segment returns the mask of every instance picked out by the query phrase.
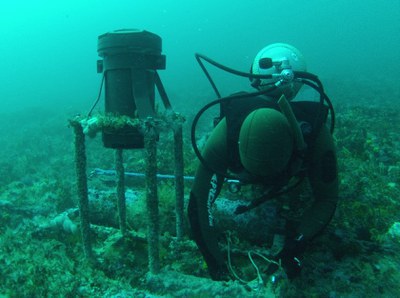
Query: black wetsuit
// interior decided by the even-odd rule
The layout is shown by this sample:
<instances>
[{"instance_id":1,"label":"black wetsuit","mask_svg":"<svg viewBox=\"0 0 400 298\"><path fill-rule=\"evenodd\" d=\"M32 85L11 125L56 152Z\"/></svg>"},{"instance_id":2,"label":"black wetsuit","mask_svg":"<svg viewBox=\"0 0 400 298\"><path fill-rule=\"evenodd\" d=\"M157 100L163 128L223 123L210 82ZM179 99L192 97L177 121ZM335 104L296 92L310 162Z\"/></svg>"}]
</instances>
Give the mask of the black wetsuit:
<instances>
[{"instance_id":1,"label":"black wetsuit","mask_svg":"<svg viewBox=\"0 0 400 298\"><path fill-rule=\"evenodd\" d=\"M303 215L299 224L292 233L303 235L305 240L310 240L324 228L330 221L336 208L338 197L338 186L336 152L332 136L329 130L324 123L326 117L322 117L323 113L316 112L319 104L312 102L292 102L292 108L299 123L305 123L310 126L303 134L308 147L305 153L306 175L310 182L314 198L313 204ZM213 279L219 279L226 271L225 261L218 246L217 235L215 231L211 210L211 206L217 197L224 181L223 177L216 174L200 164L197 170L189 201L188 214L193 236L208 266L210 274ZM280 110L277 106L264 98L245 98L235 102L228 110L227 116L217 125L208 140L202 154L206 162L211 165L216 173L223 173L230 169L240 167L236 146L238 131L245 117L252 111L258 108L266 107Z\"/></svg>"}]
</instances>

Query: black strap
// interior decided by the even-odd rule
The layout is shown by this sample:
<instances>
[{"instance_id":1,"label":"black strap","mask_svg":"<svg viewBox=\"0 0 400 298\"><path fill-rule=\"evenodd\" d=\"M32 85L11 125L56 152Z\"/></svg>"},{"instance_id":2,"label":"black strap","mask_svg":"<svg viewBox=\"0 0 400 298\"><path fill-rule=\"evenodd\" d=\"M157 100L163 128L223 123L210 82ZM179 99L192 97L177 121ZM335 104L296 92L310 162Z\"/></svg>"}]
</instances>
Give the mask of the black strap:
<instances>
[{"instance_id":1,"label":"black strap","mask_svg":"<svg viewBox=\"0 0 400 298\"><path fill-rule=\"evenodd\" d=\"M161 98L165 108L168 109L172 109L170 102L164 87L157 71L155 73L155 82L156 86Z\"/></svg>"}]
</instances>

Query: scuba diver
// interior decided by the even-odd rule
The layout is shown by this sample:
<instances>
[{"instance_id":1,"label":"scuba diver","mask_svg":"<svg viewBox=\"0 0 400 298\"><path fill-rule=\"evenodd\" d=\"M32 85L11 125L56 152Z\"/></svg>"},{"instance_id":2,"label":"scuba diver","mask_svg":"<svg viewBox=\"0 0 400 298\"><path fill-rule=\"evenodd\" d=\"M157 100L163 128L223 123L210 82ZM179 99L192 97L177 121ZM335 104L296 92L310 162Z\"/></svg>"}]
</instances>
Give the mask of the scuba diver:
<instances>
[{"instance_id":1,"label":"scuba diver","mask_svg":"<svg viewBox=\"0 0 400 298\"><path fill-rule=\"evenodd\" d=\"M308 180L312 193L312 200L298 220L284 219L284 243L280 251L273 255L273 260L280 264L289 279L299 276L302 266L302 257L309 243L327 226L334 214L338 199L338 179L336 153L332 135L334 124L334 115L332 105L327 97L319 80L315 75L306 72L306 65L303 55L293 46L282 43L276 43L263 48L257 55L247 76L257 91L253 93L240 92L218 100L206 107L202 112L210 106L219 103L221 108L221 116L201 152L193 145L196 153L201 161L197 169L189 200L188 214L192 235L207 264L209 274L213 280L227 280L231 276L228 265L218 241L219 235L215 226L215 220L212 208L226 179L235 179L243 184L260 185L266 190L247 205L239 206L232 216L237 216L272 199L278 202L283 195L299 188L303 181ZM303 85L308 85L320 93L320 101L299 101L294 99ZM197 54L197 58L205 59L215 66L239 75L246 74L227 68L204 56ZM271 273L278 269L277 265L271 263L267 271ZM198 119L196 117L192 129L192 144L194 141L194 127ZM215 86L204 68L200 63L215 91ZM300 201L298 196L290 198L291 202ZM329 128L328 119L332 122Z\"/></svg>"}]
</instances>

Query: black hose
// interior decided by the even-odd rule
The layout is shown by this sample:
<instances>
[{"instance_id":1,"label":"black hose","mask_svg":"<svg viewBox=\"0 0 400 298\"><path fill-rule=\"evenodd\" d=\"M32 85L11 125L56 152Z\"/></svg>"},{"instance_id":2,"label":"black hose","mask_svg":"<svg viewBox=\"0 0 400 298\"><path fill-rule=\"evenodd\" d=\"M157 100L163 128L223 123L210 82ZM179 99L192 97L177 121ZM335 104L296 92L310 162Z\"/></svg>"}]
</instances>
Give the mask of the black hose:
<instances>
[{"instance_id":1,"label":"black hose","mask_svg":"<svg viewBox=\"0 0 400 298\"><path fill-rule=\"evenodd\" d=\"M206 76L214 91L217 97L217 98L221 98L221 95L214 81L201 60L202 59L213 65L218 68L232 74L240 76L249 78L250 79L271 79L272 75L271 74L263 75L252 74L247 72L238 71L236 70L223 65L208 57L204 55L197 53L195 53L195 57L201 68ZM224 114L225 103L221 103L220 108L220 118L222 118Z\"/></svg>"},{"instance_id":2,"label":"black hose","mask_svg":"<svg viewBox=\"0 0 400 298\"><path fill-rule=\"evenodd\" d=\"M211 85L218 98L221 98L221 96L214 82L208 72L201 60L200 58L202 58L202 55L198 54L195 54L196 59Z\"/></svg>"},{"instance_id":3,"label":"black hose","mask_svg":"<svg viewBox=\"0 0 400 298\"><path fill-rule=\"evenodd\" d=\"M262 75L258 74L254 74L246 72L239 71L228 67L221 64L204 55L197 53L195 53L195 57L200 64L200 58L204 60L217 67L218 68L230 73L240 76L252 79L252 78L265 79L271 79L273 75L269 74Z\"/></svg>"},{"instance_id":4,"label":"black hose","mask_svg":"<svg viewBox=\"0 0 400 298\"><path fill-rule=\"evenodd\" d=\"M295 74L300 80L304 84L309 86L315 90L320 94L320 113L322 112L322 109L325 102L327 103L329 111L331 115L331 118L330 133L333 134L335 125L335 114L333 106L331 101L325 92L323 86L321 82L317 76L307 72L295 72ZM314 83L310 82L310 80L314 82ZM317 118L321 116L319 114Z\"/></svg>"}]
</instances>

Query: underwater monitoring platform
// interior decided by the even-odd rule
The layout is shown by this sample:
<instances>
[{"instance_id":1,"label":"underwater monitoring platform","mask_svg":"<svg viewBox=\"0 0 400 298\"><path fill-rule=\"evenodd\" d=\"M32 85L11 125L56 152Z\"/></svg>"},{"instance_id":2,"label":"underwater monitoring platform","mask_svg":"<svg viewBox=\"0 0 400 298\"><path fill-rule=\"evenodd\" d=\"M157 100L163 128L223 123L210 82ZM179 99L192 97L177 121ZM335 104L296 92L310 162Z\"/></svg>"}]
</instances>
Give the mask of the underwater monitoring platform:
<instances>
[{"instance_id":1,"label":"underwater monitoring platform","mask_svg":"<svg viewBox=\"0 0 400 298\"><path fill-rule=\"evenodd\" d=\"M70 125L74 131L75 161L80 217L80 225L84 251L87 260L94 260L91 238L91 231L89 215L88 180L87 173L85 140L86 136L94 137L97 133L101 132L104 147L115 149L115 168L117 181L116 186L119 226L122 237L127 236L125 186L125 170L123 164L123 150L136 149L143 149L146 153L146 169L145 173L148 226L147 240L148 244L149 272L158 273L160 269L159 254L159 216L157 184L157 141L161 133L173 133L175 164L176 224L176 234L178 240L183 238L184 178L182 126L184 119L180 114L174 112L157 71L166 67L166 56L161 54L162 46L161 38L157 35L147 31L134 29L110 31L98 37L98 55L103 58L97 61L97 71L102 74L102 81L98 98L87 116L79 116L69 121ZM92 113L102 94L104 93L105 108L104 113L93 115ZM165 109L162 114L155 110L155 89L157 89Z\"/></svg>"}]
</instances>

